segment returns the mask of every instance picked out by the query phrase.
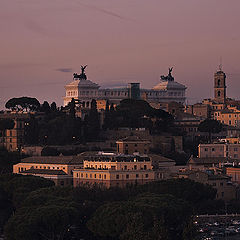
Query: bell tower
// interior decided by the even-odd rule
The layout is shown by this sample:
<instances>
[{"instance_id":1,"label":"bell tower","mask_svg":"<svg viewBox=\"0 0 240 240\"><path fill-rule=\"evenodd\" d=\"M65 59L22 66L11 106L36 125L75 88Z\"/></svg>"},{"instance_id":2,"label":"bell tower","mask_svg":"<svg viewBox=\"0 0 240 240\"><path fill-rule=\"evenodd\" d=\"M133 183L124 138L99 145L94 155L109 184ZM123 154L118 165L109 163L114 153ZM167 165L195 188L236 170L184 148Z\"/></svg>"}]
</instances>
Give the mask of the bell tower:
<instances>
[{"instance_id":1,"label":"bell tower","mask_svg":"<svg viewBox=\"0 0 240 240\"><path fill-rule=\"evenodd\" d=\"M214 97L215 101L219 102L220 103L224 103L226 99L226 75L222 70L220 66L219 72L218 70L214 75Z\"/></svg>"}]
</instances>

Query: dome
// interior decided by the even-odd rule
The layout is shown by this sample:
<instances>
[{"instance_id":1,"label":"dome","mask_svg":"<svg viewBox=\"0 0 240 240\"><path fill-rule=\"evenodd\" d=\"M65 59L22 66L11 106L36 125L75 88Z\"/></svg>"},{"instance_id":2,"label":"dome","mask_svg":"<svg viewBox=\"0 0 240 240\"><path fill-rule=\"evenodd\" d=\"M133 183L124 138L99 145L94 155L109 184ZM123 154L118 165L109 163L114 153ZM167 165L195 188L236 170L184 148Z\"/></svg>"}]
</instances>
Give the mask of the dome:
<instances>
[{"instance_id":1,"label":"dome","mask_svg":"<svg viewBox=\"0 0 240 240\"><path fill-rule=\"evenodd\" d=\"M153 87L153 90L169 90L174 89L172 90L179 89L184 90L187 88L184 85L174 81L161 81L160 83Z\"/></svg>"},{"instance_id":2,"label":"dome","mask_svg":"<svg viewBox=\"0 0 240 240\"><path fill-rule=\"evenodd\" d=\"M77 79L79 80L75 80L71 82L72 83L66 85L66 87L78 86L80 88L97 88L98 90L99 86L99 85L95 83L91 82L93 81L82 79Z\"/></svg>"}]
</instances>

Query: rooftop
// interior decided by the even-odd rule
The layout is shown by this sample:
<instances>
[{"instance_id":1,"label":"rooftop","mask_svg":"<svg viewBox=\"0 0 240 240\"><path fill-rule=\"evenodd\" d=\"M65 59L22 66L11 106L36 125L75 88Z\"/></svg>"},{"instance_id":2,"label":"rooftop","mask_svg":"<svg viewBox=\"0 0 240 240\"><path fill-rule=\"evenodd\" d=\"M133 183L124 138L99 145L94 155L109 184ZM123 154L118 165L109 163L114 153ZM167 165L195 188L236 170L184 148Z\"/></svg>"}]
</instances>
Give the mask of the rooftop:
<instances>
[{"instance_id":1,"label":"rooftop","mask_svg":"<svg viewBox=\"0 0 240 240\"><path fill-rule=\"evenodd\" d=\"M67 175L64 171L60 170L56 170L42 169L30 169L22 171L19 173L37 174L53 175Z\"/></svg>"},{"instance_id":2,"label":"rooftop","mask_svg":"<svg viewBox=\"0 0 240 240\"><path fill-rule=\"evenodd\" d=\"M149 142L150 144L150 141L146 139L142 139L141 137L137 136L129 136L122 139L116 141L119 142Z\"/></svg>"},{"instance_id":3,"label":"rooftop","mask_svg":"<svg viewBox=\"0 0 240 240\"><path fill-rule=\"evenodd\" d=\"M84 157L84 160L88 161L92 161L101 162L101 161L108 162L139 162L150 161L150 158L146 155L128 155L116 153L110 152L86 152L80 155Z\"/></svg>"},{"instance_id":4,"label":"rooftop","mask_svg":"<svg viewBox=\"0 0 240 240\"><path fill-rule=\"evenodd\" d=\"M25 158L20 161L23 163L31 163L48 164L65 164L70 165L81 164L83 163L83 159L82 156L35 156L31 157Z\"/></svg>"}]
</instances>

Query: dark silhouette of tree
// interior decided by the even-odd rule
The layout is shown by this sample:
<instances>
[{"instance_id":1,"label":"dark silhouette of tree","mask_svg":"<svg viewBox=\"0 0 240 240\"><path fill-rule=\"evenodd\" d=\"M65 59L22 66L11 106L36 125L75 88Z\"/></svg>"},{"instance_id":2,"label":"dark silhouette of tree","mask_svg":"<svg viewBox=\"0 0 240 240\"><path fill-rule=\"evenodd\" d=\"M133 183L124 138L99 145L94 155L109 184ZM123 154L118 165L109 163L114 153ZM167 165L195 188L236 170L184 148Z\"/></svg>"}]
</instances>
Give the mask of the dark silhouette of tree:
<instances>
[{"instance_id":1,"label":"dark silhouette of tree","mask_svg":"<svg viewBox=\"0 0 240 240\"><path fill-rule=\"evenodd\" d=\"M86 131L86 139L90 141L93 141L97 139L99 133L100 127L99 115L97 109L97 105L96 100L93 99L91 102L91 108L89 112L89 115L85 117Z\"/></svg>"},{"instance_id":2,"label":"dark silhouette of tree","mask_svg":"<svg viewBox=\"0 0 240 240\"><path fill-rule=\"evenodd\" d=\"M8 129L13 129L15 124L14 121L14 120L7 118L3 119L0 119L0 131L4 131Z\"/></svg>"},{"instance_id":3,"label":"dark silhouette of tree","mask_svg":"<svg viewBox=\"0 0 240 240\"><path fill-rule=\"evenodd\" d=\"M218 133L222 131L222 125L219 121L212 119L207 119L203 121L199 124L198 130L201 132L207 132L209 135L209 142L213 141L212 140L212 134L214 133Z\"/></svg>"},{"instance_id":4,"label":"dark silhouette of tree","mask_svg":"<svg viewBox=\"0 0 240 240\"><path fill-rule=\"evenodd\" d=\"M49 114L51 111L49 103L46 101L44 101L40 108L41 112L43 112L47 114Z\"/></svg>"},{"instance_id":5,"label":"dark silhouette of tree","mask_svg":"<svg viewBox=\"0 0 240 240\"><path fill-rule=\"evenodd\" d=\"M26 122L25 127L25 134L24 139L26 144L30 144L30 145L34 144L38 144L39 140L39 125L38 121L35 117L34 115L30 115L30 119Z\"/></svg>"},{"instance_id":6,"label":"dark silhouette of tree","mask_svg":"<svg viewBox=\"0 0 240 240\"><path fill-rule=\"evenodd\" d=\"M57 106L55 102L52 102L50 107L52 112L56 112L57 110Z\"/></svg>"},{"instance_id":7,"label":"dark silhouette of tree","mask_svg":"<svg viewBox=\"0 0 240 240\"><path fill-rule=\"evenodd\" d=\"M182 239L183 234L186 225L192 221L191 216L193 212L190 204L171 195L159 195L146 193L126 202L115 202L106 204L100 207L89 221L87 225L92 232L101 237L110 237L115 239L117 238L129 240L138 239ZM141 225L141 228L136 227Z\"/></svg>"},{"instance_id":8,"label":"dark silhouette of tree","mask_svg":"<svg viewBox=\"0 0 240 240\"><path fill-rule=\"evenodd\" d=\"M38 111L40 107L40 103L39 102L36 98L26 97L22 97L18 98L13 98L7 101L7 104L6 102L5 107L12 110L12 111L16 110L14 111Z\"/></svg>"},{"instance_id":9,"label":"dark silhouette of tree","mask_svg":"<svg viewBox=\"0 0 240 240\"><path fill-rule=\"evenodd\" d=\"M69 113L70 117L75 118L76 112L75 107L76 107L74 98L72 98L72 99L68 106L69 106Z\"/></svg>"},{"instance_id":10,"label":"dark silhouette of tree","mask_svg":"<svg viewBox=\"0 0 240 240\"><path fill-rule=\"evenodd\" d=\"M41 156L58 156L59 154L58 150L56 148L50 147L44 147L41 152Z\"/></svg>"}]
</instances>

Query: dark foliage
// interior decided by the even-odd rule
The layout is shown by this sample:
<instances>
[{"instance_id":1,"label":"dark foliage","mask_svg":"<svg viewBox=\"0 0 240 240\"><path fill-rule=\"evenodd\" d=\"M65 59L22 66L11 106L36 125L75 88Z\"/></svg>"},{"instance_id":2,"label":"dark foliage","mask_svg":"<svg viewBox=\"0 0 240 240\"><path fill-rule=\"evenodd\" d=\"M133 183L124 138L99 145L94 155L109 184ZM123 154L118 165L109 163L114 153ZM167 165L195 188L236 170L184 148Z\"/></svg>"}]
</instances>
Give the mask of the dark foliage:
<instances>
[{"instance_id":1,"label":"dark foliage","mask_svg":"<svg viewBox=\"0 0 240 240\"><path fill-rule=\"evenodd\" d=\"M6 102L5 107L12 110L13 111L20 111L18 110L25 111L38 111L40 107L40 103L39 102L36 98L26 97L21 97L19 98L13 98L7 101L7 104Z\"/></svg>"},{"instance_id":2,"label":"dark foliage","mask_svg":"<svg viewBox=\"0 0 240 240\"><path fill-rule=\"evenodd\" d=\"M209 135L209 140L211 143L211 137L212 133L217 133L221 132L222 128L222 124L218 121L213 119L207 119L205 120L199 124L198 130L201 132L207 132Z\"/></svg>"}]
</instances>

